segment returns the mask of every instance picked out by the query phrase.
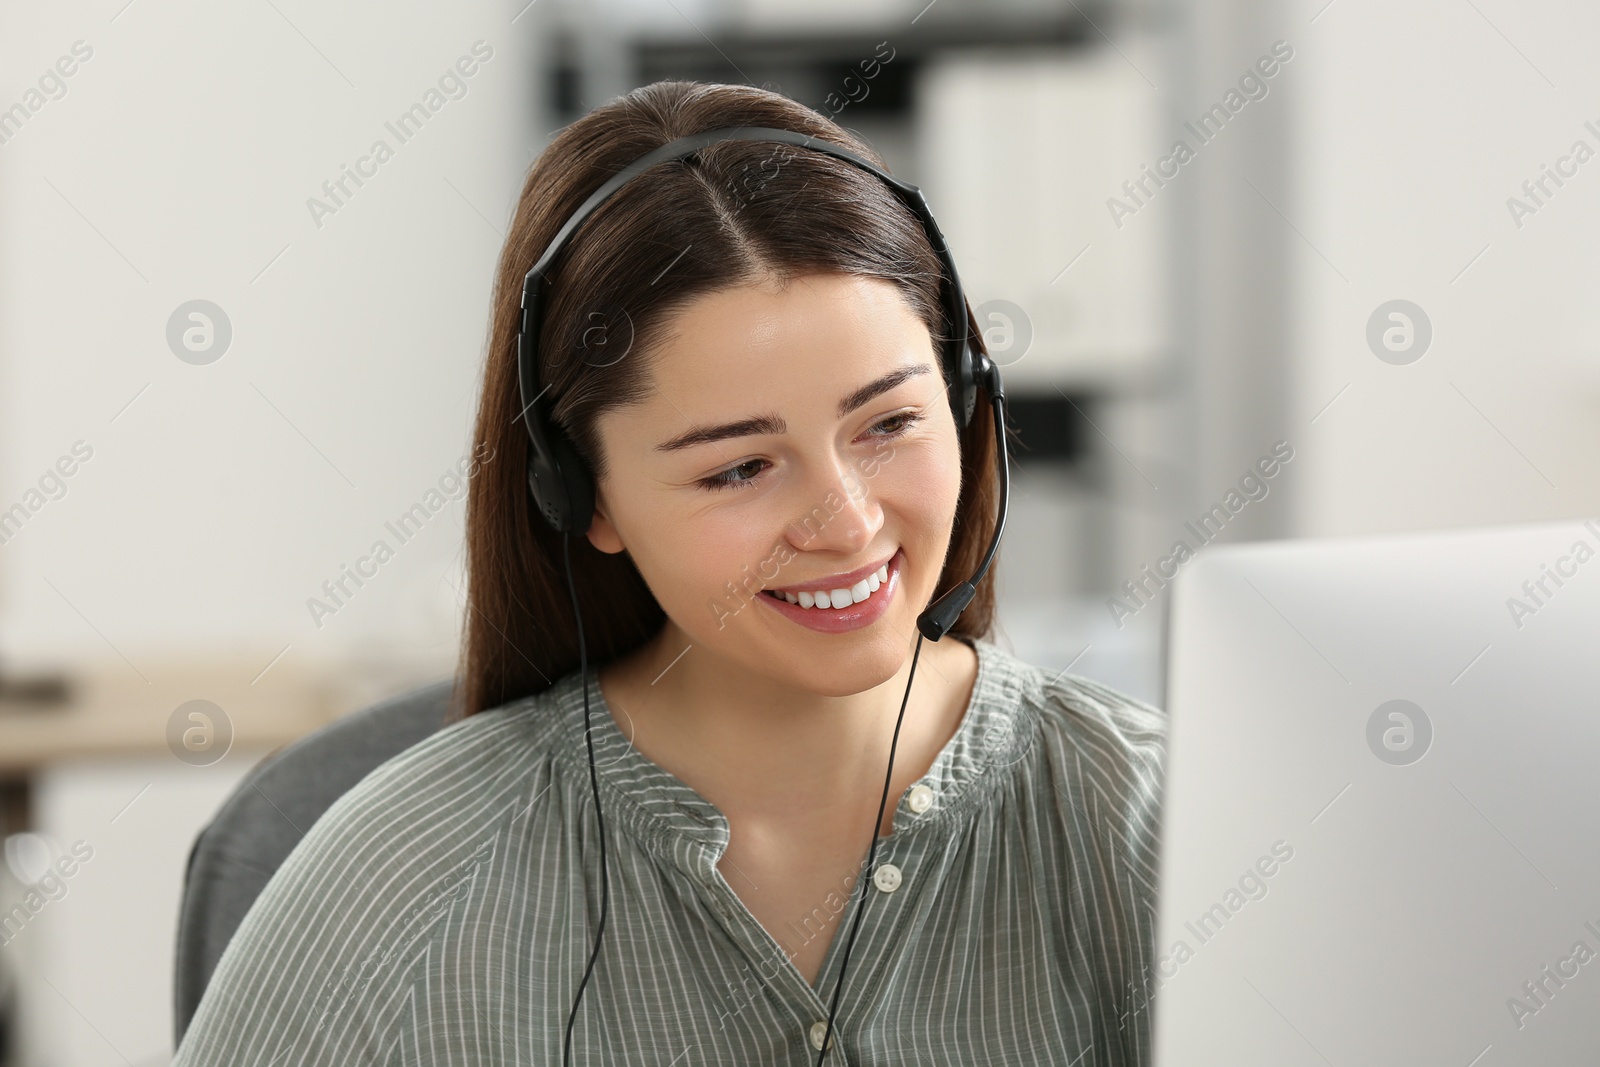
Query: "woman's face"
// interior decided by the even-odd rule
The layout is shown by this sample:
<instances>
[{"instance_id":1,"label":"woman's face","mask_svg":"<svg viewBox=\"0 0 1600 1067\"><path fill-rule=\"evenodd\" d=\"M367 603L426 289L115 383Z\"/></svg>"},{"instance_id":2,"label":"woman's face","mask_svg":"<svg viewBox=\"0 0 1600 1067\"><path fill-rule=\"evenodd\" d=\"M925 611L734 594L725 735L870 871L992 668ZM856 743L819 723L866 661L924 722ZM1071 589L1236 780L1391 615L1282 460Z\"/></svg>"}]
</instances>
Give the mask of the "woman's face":
<instances>
[{"instance_id":1,"label":"woman's face","mask_svg":"<svg viewBox=\"0 0 1600 1067\"><path fill-rule=\"evenodd\" d=\"M835 273L799 277L781 291L773 284L743 286L705 295L670 319L650 365L654 390L644 402L604 414L597 427L610 472L597 488L597 511L587 536L603 552L627 551L667 615L689 641L758 675L824 695L848 695L881 684L901 668L944 565L960 490L960 452L955 423L930 333L891 283ZM761 590L828 591L842 587L835 578L886 564L893 574L888 584L853 586L849 607L809 608L779 602Z\"/></svg>"}]
</instances>

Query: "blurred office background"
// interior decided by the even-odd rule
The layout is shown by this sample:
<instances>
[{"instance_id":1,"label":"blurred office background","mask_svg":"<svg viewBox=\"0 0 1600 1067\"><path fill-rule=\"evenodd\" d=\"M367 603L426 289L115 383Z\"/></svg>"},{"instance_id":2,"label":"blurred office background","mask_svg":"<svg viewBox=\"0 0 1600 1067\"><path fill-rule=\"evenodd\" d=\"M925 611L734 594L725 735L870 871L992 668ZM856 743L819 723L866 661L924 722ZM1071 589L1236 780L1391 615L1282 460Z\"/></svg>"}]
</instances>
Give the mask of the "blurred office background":
<instances>
[{"instance_id":1,"label":"blurred office background","mask_svg":"<svg viewBox=\"0 0 1600 1067\"><path fill-rule=\"evenodd\" d=\"M1594 514L1600 480L1600 334L1596 306L1600 125L1599 10L1572 0L1079 2L1050 0L622 0L390 5L113 0L93 5L12 5L0 14L0 800L1 983L9 1064L164 1064L170 1056L174 922L186 855L196 833L253 762L342 714L451 671L460 623L462 491L493 268L524 173L555 130L609 97L663 76L767 84L860 132L929 197L1005 374L1021 439L1001 563L1001 640L1035 663L1087 675L1159 704L1166 591L1151 577L1209 514L1219 542L1474 525ZM319 620L306 605L381 538L397 550L352 598ZM392 154L335 200L326 192L382 139ZM92 855L45 894L39 880L76 843ZM390 124L421 101L427 124L402 140Z\"/></svg>"}]
</instances>

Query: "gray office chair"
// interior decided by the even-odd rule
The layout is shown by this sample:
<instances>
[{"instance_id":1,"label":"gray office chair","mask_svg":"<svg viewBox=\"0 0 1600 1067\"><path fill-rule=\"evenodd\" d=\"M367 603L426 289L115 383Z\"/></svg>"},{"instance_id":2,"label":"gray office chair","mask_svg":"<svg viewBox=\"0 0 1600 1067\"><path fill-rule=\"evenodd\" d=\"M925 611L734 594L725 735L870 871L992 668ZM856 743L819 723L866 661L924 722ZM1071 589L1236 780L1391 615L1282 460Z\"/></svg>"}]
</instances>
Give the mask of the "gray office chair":
<instances>
[{"instance_id":1,"label":"gray office chair","mask_svg":"<svg viewBox=\"0 0 1600 1067\"><path fill-rule=\"evenodd\" d=\"M442 727L454 681L447 678L422 686L346 716L271 754L250 770L197 837L189 855L179 915L175 975L175 1047L180 1044L212 974L230 938L273 873L332 803L378 766Z\"/></svg>"}]
</instances>

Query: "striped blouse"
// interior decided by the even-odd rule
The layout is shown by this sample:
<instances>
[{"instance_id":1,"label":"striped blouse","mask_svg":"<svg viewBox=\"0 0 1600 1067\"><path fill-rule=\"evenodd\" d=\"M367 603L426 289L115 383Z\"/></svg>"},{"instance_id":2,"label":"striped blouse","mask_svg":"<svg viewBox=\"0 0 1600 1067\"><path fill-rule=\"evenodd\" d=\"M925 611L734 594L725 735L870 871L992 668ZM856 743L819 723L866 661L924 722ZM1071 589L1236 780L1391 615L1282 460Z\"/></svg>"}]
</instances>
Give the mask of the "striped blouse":
<instances>
[{"instance_id":1,"label":"striped blouse","mask_svg":"<svg viewBox=\"0 0 1600 1067\"><path fill-rule=\"evenodd\" d=\"M601 902L600 860L579 681L587 681L606 834L609 896L605 935L573 1026L571 1063L584 1066L815 1065L860 887L852 875L790 931L800 937L846 907L814 987L744 905L716 866L730 838L726 818L696 792L631 746L606 708L593 665L584 678L575 669L546 692L453 723L378 767L330 807L272 877L226 948L174 1060L174 1067L561 1064L568 1015L594 943ZM1167 723L1164 712L1085 678L1033 668L992 642L977 640L978 672L966 716L926 773L898 798L891 836L880 837L825 1063L855 1067L997 1064L1113 1067L1148 1063L1151 1031L1146 979L1153 958L1158 839Z\"/></svg>"}]
</instances>

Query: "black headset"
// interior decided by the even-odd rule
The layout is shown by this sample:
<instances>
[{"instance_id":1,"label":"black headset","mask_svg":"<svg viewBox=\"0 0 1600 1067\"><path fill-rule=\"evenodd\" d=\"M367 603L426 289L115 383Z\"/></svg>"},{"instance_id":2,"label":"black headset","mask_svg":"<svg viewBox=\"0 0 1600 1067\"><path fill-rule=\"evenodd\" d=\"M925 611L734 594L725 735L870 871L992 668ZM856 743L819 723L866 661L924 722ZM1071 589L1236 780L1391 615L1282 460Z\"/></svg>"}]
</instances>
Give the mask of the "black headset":
<instances>
[{"instance_id":1,"label":"black headset","mask_svg":"<svg viewBox=\"0 0 1600 1067\"><path fill-rule=\"evenodd\" d=\"M823 152L879 177L917 215L942 266L941 300L951 332L940 344L942 364L958 431L970 425L981 385L993 408L1000 481L998 518L986 553L973 576L948 591L917 616L919 634L891 748L889 763L866 866L870 871L892 778L893 758L923 638L941 640L971 601L997 550L1007 513L1009 475L1005 431L1005 398L999 369L987 355L970 345L966 303L949 248L920 190L848 150L815 136L778 128L741 126L712 129L679 138L640 156L598 187L562 226L525 277L517 355L523 420L529 433L528 483L534 502L547 524L563 536L563 558L579 636L580 677L584 679L585 730L601 847L602 903L595 944L568 1019L562 1064L569 1062L571 1037L576 1012L599 951L604 932L608 901L605 836L589 721L586 648L570 557L570 534L582 534L590 527L594 509L594 478L571 441L550 416L551 404L543 401L537 353L551 265L580 225L619 188L660 162L682 160L712 145L730 141L776 142ZM867 878L862 877L851 931L845 948L818 1059L819 1067L826 1056L849 956L861 918Z\"/></svg>"}]
</instances>

